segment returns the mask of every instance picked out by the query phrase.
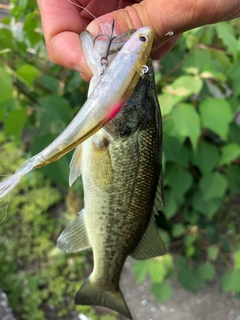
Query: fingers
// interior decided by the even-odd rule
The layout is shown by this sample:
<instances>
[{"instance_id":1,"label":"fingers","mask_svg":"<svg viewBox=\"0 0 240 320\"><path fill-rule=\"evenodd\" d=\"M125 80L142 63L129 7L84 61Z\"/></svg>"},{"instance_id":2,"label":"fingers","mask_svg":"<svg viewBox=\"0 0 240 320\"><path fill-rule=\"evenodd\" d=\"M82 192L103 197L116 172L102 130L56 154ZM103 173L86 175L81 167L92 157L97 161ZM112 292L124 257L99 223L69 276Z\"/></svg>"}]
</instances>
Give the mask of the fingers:
<instances>
[{"instance_id":1,"label":"fingers","mask_svg":"<svg viewBox=\"0 0 240 320\"><path fill-rule=\"evenodd\" d=\"M37 0L41 14L42 22L42 26L48 51L50 58L53 62L61 65L67 68L76 70L85 73L89 76L91 76L91 72L88 67L82 51L79 35L86 27L87 23L85 20L80 18L80 12L76 6L65 0Z\"/></svg>"}]
</instances>

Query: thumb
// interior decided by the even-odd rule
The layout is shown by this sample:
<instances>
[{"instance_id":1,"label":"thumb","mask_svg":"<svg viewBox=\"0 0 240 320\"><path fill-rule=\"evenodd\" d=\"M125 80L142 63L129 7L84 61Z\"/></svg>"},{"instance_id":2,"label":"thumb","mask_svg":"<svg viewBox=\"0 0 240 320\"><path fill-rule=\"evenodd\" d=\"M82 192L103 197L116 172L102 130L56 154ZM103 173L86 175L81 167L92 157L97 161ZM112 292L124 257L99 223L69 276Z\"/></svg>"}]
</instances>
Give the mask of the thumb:
<instances>
[{"instance_id":1,"label":"thumb","mask_svg":"<svg viewBox=\"0 0 240 320\"><path fill-rule=\"evenodd\" d=\"M131 6L128 6L123 9L120 9L101 16L92 21L87 27L87 29L91 34L95 36L101 33L109 33L110 27L113 20L115 21L114 30L117 35L121 34L127 31L132 28L137 29L144 26L148 26L152 27L154 34L154 39L153 50L156 50L169 40L174 33L168 31L168 26L161 23L161 16L159 7L162 6L160 2L166 3L165 0L149 0L147 1L142 1Z\"/></svg>"}]
</instances>

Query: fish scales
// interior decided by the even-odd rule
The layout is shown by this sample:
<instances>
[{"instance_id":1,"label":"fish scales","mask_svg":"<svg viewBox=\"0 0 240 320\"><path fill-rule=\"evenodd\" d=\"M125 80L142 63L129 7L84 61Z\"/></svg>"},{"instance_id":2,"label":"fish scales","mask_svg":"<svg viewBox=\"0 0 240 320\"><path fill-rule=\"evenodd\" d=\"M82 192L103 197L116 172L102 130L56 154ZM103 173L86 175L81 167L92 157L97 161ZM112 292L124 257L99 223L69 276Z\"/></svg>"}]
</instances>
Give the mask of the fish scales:
<instances>
[{"instance_id":1,"label":"fish scales","mask_svg":"<svg viewBox=\"0 0 240 320\"><path fill-rule=\"evenodd\" d=\"M160 109L156 97L153 72L150 59L148 63L149 73L140 79L132 95L118 115L100 130L81 145L82 151L81 167L85 198L84 218L89 244L92 248L94 261L93 272L77 293L75 300L77 304L102 305L113 309L131 319L131 315L126 306L119 287L119 281L122 269L127 256L131 255L139 260L165 254L166 249L155 228L141 244L152 217L157 188L162 190L162 166L161 162L162 132ZM72 242L71 234L65 230L59 240L59 247L66 251L66 242ZM157 248L149 249L153 245L155 241ZM153 233L154 238L150 238Z\"/></svg>"}]
</instances>

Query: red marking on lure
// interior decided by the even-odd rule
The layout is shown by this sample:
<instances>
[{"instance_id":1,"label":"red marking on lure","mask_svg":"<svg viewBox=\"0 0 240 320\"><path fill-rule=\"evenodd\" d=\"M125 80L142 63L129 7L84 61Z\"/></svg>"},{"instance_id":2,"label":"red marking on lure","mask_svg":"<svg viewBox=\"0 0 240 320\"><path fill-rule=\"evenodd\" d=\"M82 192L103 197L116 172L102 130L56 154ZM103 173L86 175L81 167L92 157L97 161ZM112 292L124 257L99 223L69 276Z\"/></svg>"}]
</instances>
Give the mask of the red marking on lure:
<instances>
[{"instance_id":1,"label":"red marking on lure","mask_svg":"<svg viewBox=\"0 0 240 320\"><path fill-rule=\"evenodd\" d=\"M122 101L117 102L115 105L114 104L111 108L110 112L108 114L108 120L111 120L116 117L116 115L120 112L124 105Z\"/></svg>"}]
</instances>

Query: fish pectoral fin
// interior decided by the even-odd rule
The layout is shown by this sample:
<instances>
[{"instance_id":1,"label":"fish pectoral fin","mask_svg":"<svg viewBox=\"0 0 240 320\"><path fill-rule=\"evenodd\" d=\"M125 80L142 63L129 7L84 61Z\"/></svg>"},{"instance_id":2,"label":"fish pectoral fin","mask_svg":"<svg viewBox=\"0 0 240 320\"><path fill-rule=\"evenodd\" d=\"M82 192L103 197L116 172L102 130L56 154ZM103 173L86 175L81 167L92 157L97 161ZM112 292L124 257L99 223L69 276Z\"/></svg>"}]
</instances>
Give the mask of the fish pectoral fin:
<instances>
[{"instance_id":1,"label":"fish pectoral fin","mask_svg":"<svg viewBox=\"0 0 240 320\"><path fill-rule=\"evenodd\" d=\"M57 246L61 251L66 252L74 252L83 250L88 248L91 247L88 237L85 223L84 210L85 209L81 210L78 217L72 221L68 227L62 232L57 241Z\"/></svg>"},{"instance_id":2,"label":"fish pectoral fin","mask_svg":"<svg viewBox=\"0 0 240 320\"><path fill-rule=\"evenodd\" d=\"M166 254L166 249L165 245L160 236L155 222L154 216L152 215L148 226L145 232L138 245L134 251L131 255L134 259L141 260L147 259L159 256Z\"/></svg>"},{"instance_id":3,"label":"fish pectoral fin","mask_svg":"<svg viewBox=\"0 0 240 320\"><path fill-rule=\"evenodd\" d=\"M82 145L79 145L75 150L70 163L70 167L69 182L69 186L73 186L72 185L75 181L81 174L82 160Z\"/></svg>"},{"instance_id":4,"label":"fish pectoral fin","mask_svg":"<svg viewBox=\"0 0 240 320\"><path fill-rule=\"evenodd\" d=\"M111 309L119 313L124 316L128 319L133 319L130 312L123 297L122 293L120 289L118 291L114 290L110 291L110 290L107 291L95 284L91 282L90 278L85 281L80 289L77 293L75 297L75 303L78 305L94 305L103 306Z\"/></svg>"}]
</instances>

